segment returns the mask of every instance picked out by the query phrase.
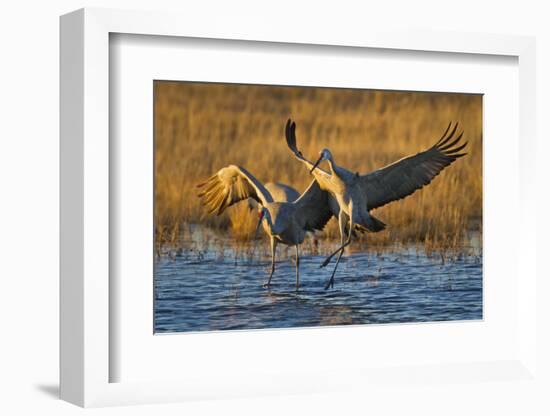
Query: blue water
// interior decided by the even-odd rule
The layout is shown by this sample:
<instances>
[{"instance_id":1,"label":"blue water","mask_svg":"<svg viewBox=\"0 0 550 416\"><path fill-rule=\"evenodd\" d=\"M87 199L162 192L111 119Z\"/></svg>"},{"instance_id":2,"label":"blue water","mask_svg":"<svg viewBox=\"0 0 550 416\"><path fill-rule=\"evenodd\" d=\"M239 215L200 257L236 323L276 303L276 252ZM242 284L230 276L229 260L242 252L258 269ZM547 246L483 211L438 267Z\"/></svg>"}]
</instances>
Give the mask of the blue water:
<instances>
[{"instance_id":1,"label":"blue water","mask_svg":"<svg viewBox=\"0 0 550 416\"><path fill-rule=\"evenodd\" d=\"M303 254L300 265L300 291L295 292L295 269L292 259L293 250L288 251L290 258L279 259L270 290L261 287L268 275L270 259L264 256L240 257L231 251L201 250L180 250L176 255L159 258L155 266L155 332L161 333L193 331L302 327L333 325L416 322L482 319L482 260L480 255L463 257L443 262L439 256L431 258L412 248L378 254L372 253L355 253L343 257L336 275L334 288L325 291L323 287L332 270L332 263L325 269L318 268L325 256Z\"/></svg>"}]
</instances>

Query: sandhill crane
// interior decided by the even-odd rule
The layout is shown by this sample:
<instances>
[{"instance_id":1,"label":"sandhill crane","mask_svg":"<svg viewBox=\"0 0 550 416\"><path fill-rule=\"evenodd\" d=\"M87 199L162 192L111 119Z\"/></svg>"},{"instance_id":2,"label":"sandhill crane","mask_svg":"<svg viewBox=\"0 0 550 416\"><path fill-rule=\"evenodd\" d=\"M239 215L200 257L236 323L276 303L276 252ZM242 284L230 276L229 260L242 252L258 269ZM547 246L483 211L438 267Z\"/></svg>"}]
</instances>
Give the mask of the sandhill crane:
<instances>
[{"instance_id":1,"label":"sandhill crane","mask_svg":"<svg viewBox=\"0 0 550 416\"><path fill-rule=\"evenodd\" d=\"M254 198L261 206L256 233L262 223L265 231L270 237L272 261L270 275L264 286L269 288L275 269L275 263L276 247L279 242L288 245L294 245L296 252L296 291L299 286L299 246L303 241L307 231L322 230L332 216L328 203L328 192L322 191L314 179L304 193L295 202L275 202L270 192L250 173L242 167L230 165L219 170L216 174L197 186L204 189L198 194L209 213L219 215L227 208L232 205L248 198Z\"/></svg>"},{"instance_id":2,"label":"sandhill crane","mask_svg":"<svg viewBox=\"0 0 550 416\"><path fill-rule=\"evenodd\" d=\"M376 232L384 230L385 224L371 215L369 211L405 197L428 184L446 167L465 154L460 152L468 143L460 143L463 131L455 137L458 122L450 132L452 122L450 123L441 138L431 147L419 153L401 159L385 167L364 175L353 173L335 164L333 156L327 148L320 151L318 160L314 163L307 160L297 148L295 130L297 125L289 119L286 125L286 140L289 148L298 160L304 163L319 185L321 189L327 191L338 203L340 209L338 218L341 243L340 247L326 258L320 267L325 267L335 255L339 253L331 278L326 282L325 290L334 285L334 276L345 247L350 244L354 230ZM324 160L328 160L329 172L319 168L319 164Z\"/></svg>"}]
</instances>

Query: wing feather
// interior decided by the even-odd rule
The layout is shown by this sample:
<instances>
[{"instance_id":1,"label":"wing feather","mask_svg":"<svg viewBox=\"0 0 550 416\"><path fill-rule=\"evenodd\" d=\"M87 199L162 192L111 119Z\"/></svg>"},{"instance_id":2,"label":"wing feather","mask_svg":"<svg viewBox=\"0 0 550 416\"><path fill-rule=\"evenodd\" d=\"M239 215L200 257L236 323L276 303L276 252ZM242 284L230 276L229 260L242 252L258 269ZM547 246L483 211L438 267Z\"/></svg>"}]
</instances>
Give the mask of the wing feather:
<instances>
[{"instance_id":1,"label":"wing feather","mask_svg":"<svg viewBox=\"0 0 550 416\"><path fill-rule=\"evenodd\" d=\"M322 230L333 215L330 209L328 200L329 196L328 192L321 190L317 181L314 179L304 193L295 201L296 213L297 218L303 228L307 231Z\"/></svg>"},{"instance_id":2,"label":"wing feather","mask_svg":"<svg viewBox=\"0 0 550 416\"><path fill-rule=\"evenodd\" d=\"M415 155L406 157L385 167L368 174L360 176L359 180L362 191L367 195L367 207L369 211L396 200L402 199L429 184L443 169L451 164L457 159L466 155L466 153L459 153L466 147L467 142L461 143L463 132L455 136L458 126L457 122L452 129L451 122L438 142L428 149Z\"/></svg>"},{"instance_id":3,"label":"wing feather","mask_svg":"<svg viewBox=\"0 0 550 416\"><path fill-rule=\"evenodd\" d=\"M298 160L305 164L309 171L313 168L314 164L303 156L302 152L298 150L296 142L296 136L295 132L296 128L296 123L289 119L288 119L286 124L285 131L286 142L288 147ZM330 175L329 173L317 166L316 172L324 176L329 177Z\"/></svg>"},{"instance_id":4,"label":"wing feather","mask_svg":"<svg viewBox=\"0 0 550 416\"><path fill-rule=\"evenodd\" d=\"M196 186L201 189L198 195L208 212L219 215L225 211L228 207L245 199L252 198L262 205L274 201L268 190L250 173L245 168L233 165L230 165L221 169L214 175L202 183Z\"/></svg>"}]
</instances>

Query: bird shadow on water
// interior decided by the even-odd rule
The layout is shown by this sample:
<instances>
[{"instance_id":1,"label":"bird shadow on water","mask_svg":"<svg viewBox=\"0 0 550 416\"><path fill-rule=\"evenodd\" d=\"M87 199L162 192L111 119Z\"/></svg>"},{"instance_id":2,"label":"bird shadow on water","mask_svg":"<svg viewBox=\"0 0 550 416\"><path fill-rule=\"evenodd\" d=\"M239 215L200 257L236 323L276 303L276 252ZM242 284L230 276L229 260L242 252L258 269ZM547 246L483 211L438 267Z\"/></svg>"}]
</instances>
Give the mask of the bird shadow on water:
<instances>
[{"instance_id":1,"label":"bird shadow on water","mask_svg":"<svg viewBox=\"0 0 550 416\"><path fill-rule=\"evenodd\" d=\"M58 384L38 384L34 386L36 390L51 398L56 399L56 400L60 398L59 395L60 395L59 386Z\"/></svg>"}]
</instances>

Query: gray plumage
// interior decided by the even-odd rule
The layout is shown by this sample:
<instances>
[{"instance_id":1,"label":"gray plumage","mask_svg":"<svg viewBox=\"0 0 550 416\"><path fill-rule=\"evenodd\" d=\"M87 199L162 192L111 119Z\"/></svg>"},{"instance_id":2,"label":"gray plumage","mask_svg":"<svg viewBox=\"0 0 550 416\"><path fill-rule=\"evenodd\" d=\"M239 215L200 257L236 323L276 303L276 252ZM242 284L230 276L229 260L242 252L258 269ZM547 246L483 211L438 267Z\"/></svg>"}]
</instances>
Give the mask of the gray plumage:
<instances>
[{"instance_id":1,"label":"gray plumage","mask_svg":"<svg viewBox=\"0 0 550 416\"><path fill-rule=\"evenodd\" d=\"M404 198L427 185L446 167L465 154L461 152L468 143L460 143L463 133L456 135L458 123L451 129L451 122L441 138L431 147L414 155L406 157L373 172L363 175L349 171L335 164L333 157L328 149L323 149L316 163L308 161L297 148L295 130L297 125L289 119L286 125L285 135L288 146L298 160L304 164L315 178L322 190L329 192L331 198L337 202L340 212L334 212L338 219L341 238L341 246L327 258L321 266L326 266L334 255L339 254L334 270L325 288L333 286L335 273L345 248L350 243L354 230L372 232L377 232L385 229L385 224L371 215L370 211L394 201ZM328 160L329 172L317 166L324 160Z\"/></svg>"},{"instance_id":2,"label":"gray plumage","mask_svg":"<svg viewBox=\"0 0 550 416\"><path fill-rule=\"evenodd\" d=\"M269 182L264 185L267 190L268 190L272 197L275 202L292 202L299 198L300 194L297 190L290 186L282 183L277 183ZM248 201L248 205L250 209L254 209L258 208L258 204L255 199L249 197Z\"/></svg>"},{"instance_id":3,"label":"gray plumage","mask_svg":"<svg viewBox=\"0 0 550 416\"><path fill-rule=\"evenodd\" d=\"M322 190L314 179L309 186L299 198L292 202L276 202L273 196L265 186L243 167L230 165L221 169L214 175L204 182L197 186L202 189L198 195L209 213L219 215L230 206L251 197L261 205L260 215L257 230L261 224L270 238L272 259L271 272L268 280L265 286L269 286L275 269L275 256L277 243L296 246L296 288L299 288L299 256L298 247L303 241L307 231L322 230L332 216L328 203L328 193Z\"/></svg>"},{"instance_id":4,"label":"gray plumage","mask_svg":"<svg viewBox=\"0 0 550 416\"><path fill-rule=\"evenodd\" d=\"M282 183L277 183L269 182L265 184L266 189L270 192L274 200L280 202L292 202L299 198L301 194L297 190L290 186Z\"/></svg>"}]
</instances>

